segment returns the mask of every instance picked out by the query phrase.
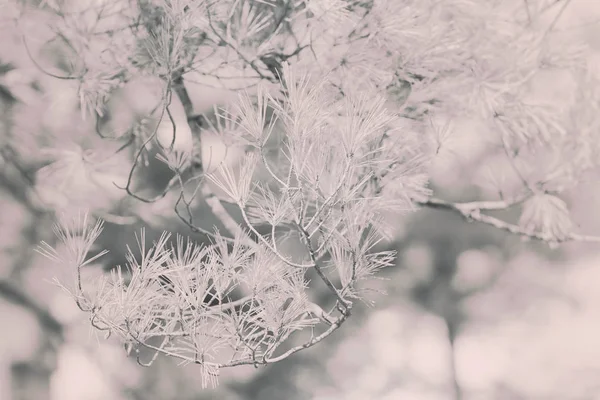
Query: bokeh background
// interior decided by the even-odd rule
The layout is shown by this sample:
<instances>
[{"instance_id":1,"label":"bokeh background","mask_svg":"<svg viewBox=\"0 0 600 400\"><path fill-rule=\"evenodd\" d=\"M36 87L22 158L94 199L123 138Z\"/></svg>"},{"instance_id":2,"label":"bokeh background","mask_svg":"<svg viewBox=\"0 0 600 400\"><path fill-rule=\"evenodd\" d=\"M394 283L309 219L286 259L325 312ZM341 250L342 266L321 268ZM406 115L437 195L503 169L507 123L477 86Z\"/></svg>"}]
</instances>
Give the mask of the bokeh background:
<instances>
[{"instance_id":1,"label":"bokeh background","mask_svg":"<svg viewBox=\"0 0 600 400\"><path fill-rule=\"evenodd\" d=\"M447 211L420 210L405 216L396 216L396 238L385 246L398 250L398 265L383 272L384 279L373 282L372 306L359 305L353 317L328 340L283 362L264 368L243 367L222 371L219 388L204 391L195 366L178 366L174 360L160 359L150 368L139 367L115 341L96 335L71 300L49 281L64 273L32 250L41 240L52 241L53 216L39 208L31 192L36 162L15 159L16 155L4 150L0 162L0 399L71 400L148 399L253 399L260 400L303 399L464 400L513 399L600 400L600 250L597 245L570 243L554 249L539 243L527 242L489 227L469 222ZM30 60L20 39L0 11L0 132L21 135L33 130L74 133L86 131L90 126L74 127L76 101L73 84L44 76ZM479 167L487 155L475 123L467 118L453 127L452 139L436 158L430 173L439 196L458 201L472 200L484 189L474 184L484 171ZM144 209L146 220L132 225L108 224L99 244L111 251L109 263L121 263L125 245L134 243L134 233L146 225L150 239L165 229L189 234L163 202ZM593 49L600 61L600 2L596 0L573 0L556 28L581 35ZM600 235L600 176L592 176L568 199L578 230ZM560 99L568 89L559 76L540 76L540 94ZM227 93L202 91L195 100L209 107L227 100ZM207 212L200 225L216 223ZM498 215L512 221L518 216L505 213ZM100 274L102 269L96 266L85 273ZM38 29L32 19L26 29Z\"/></svg>"}]
</instances>

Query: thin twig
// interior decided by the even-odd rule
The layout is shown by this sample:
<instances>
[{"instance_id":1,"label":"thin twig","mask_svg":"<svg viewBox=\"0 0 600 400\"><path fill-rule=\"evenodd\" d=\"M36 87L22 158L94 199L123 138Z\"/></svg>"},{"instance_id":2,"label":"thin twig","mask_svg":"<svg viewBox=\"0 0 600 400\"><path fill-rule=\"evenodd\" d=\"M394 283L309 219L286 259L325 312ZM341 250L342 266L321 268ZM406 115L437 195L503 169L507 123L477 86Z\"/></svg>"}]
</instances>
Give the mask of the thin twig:
<instances>
[{"instance_id":1,"label":"thin twig","mask_svg":"<svg viewBox=\"0 0 600 400\"><path fill-rule=\"evenodd\" d=\"M529 25L531 25L532 20L531 15L529 8L528 0L524 0L524 6L527 14L528 24Z\"/></svg>"},{"instance_id":2,"label":"thin twig","mask_svg":"<svg viewBox=\"0 0 600 400\"><path fill-rule=\"evenodd\" d=\"M136 199L146 203L152 203L165 196L168 191L168 185L167 189L157 196L153 198L147 199L138 195L131 190L131 186L133 182L133 177L136 167L143 152L150 141L154 139L157 134L160 124L165 114L168 113L168 108L171 102L171 82L168 82L165 96L163 97L166 101L163 102L163 107L162 107L158 122L152 134L141 145L134 159L134 162L129 172L127 183L124 188L113 181L113 185L118 188L126 191L128 195L133 197ZM173 178L169 184L169 185L173 182Z\"/></svg>"},{"instance_id":3,"label":"thin twig","mask_svg":"<svg viewBox=\"0 0 600 400\"><path fill-rule=\"evenodd\" d=\"M306 264L298 264L293 262L289 260L280 253L273 246L267 239L257 231L251 223L246 212L243 207L239 207L243 218L245 222L249 228L266 247L272 252L282 261L286 264L292 267L297 268L311 268L315 266L314 263Z\"/></svg>"},{"instance_id":4,"label":"thin twig","mask_svg":"<svg viewBox=\"0 0 600 400\"><path fill-rule=\"evenodd\" d=\"M53 78L64 80L78 80L83 78L84 74L77 76L60 76L49 72L44 69L35 59L31 53L26 40L25 35L21 34L22 40L26 52L29 58L37 69L44 74Z\"/></svg>"},{"instance_id":5,"label":"thin twig","mask_svg":"<svg viewBox=\"0 0 600 400\"><path fill-rule=\"evenodd\" d=\"M561 8L551 23L547 28L544 34L544 40L558 22L560 18L568 6L571 2L571 0L565 0L562 7Z\"/></svg>"},{"instance_id":6,"label":"thin twig","mask_svg":"<svg viewBox=\"0 0 600 400\"><path fill-rule=\"evenodd\" d=\"M317 256L311 244L310 240L310 236L308 232L302 227L299 224L297 227L303 237L310 256L312 261L314 265L315 270L321 279L330 290L334 293L338 300L344 307L347 311L351 308L352 304L350 301L346 300L340 292L324 273L317 260Z\"/></svg>"}]
</instances>

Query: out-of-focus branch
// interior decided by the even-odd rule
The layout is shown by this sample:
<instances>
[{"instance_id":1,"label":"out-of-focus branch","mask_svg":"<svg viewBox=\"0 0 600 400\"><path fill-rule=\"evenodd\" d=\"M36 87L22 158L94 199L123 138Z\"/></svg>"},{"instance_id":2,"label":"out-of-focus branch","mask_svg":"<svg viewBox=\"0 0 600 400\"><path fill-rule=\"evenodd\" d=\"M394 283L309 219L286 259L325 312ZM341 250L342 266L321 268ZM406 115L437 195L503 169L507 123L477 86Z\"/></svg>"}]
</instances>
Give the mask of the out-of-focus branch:
<instances>
[{"instance_id":1,"label":"out-of-focus branch","mask_svg":"<svg viewBox=\"0 0 600 400\"><path fill-rule=\"evenodd\" d=\"M485 201L461 202L451 202L436 198L431 198L423 202L418 202L419 205L431 208L446 209L455 209L466 216L475 210L483 211L504 210L521 203L526 200L527 196L522 196L511 200Z\"/></svg>"},{"instance_id":2,"label":"out-of-focus branch","mask_svg":"<svg viewBox=\"0 0 600 400\"><path fill-rule=\"evenodd\" d=\"M35 204L31 200L27 192L28 188L34 188L34 180L21 165L16 151L6 144L0 151L0 155L6 164L10 164L19 175L21 179L17 179L6 167L0 177L0 187L27 209L35 219L43 215L43 211ZM62 324L25 292L20 287L3 278L0 282L0 296L9 302L25 309L34 315L43 329L61 341L64 339ZM30 244L38 241L39 227L34 221L27 230L29 242L25 244L26 248L22 255L16 259L13 269L13 275L19 273L28 266L31 257Z\"/></svg>"},{"instance_id":3,"label":"out-of-focus branch","mask_svg":"<svg viewBox=\"0 0 600 400\"><path fill-rule=\"evenodd\" d=\"M2 172L0 175L0 186L4 189L16 200L34 214L38 214L42 212L37 205L32 202L27 192L31 188L32 194L38 197L37 201L41 203L38 193L35 190L35 182L26 169L22 166L17 153L10 145L6 144L0 151L0 158L4 160L5 164L10 164L20 177L19 180L12 174L8 168L2 168Z\"/></svg>"},{"instance_id":4,"label":"out-of-focus branch","mask_svg":"<svg viewBox=\"0 0 600 400\"><path fill-rule=\"evenodd\" d=\"M36 318L44 330L52 334L62 341L64 338L63 325L44 308L18 287L5 279L0 280L0 295L6 300L31 312Z\"/></svg>"},{"instance_id":5,"label":"out-of-focus branch","mask_svg":"<svg viewBox=\"0 0 600 400\"><path fill-rule=\"evenodd\" d=\"M446 201L434 198L416 203L424 207L452 211L459 214L469 221L475 221L480 222L519 236L551 243L559 243L572 241L589 242L600 242L600 236L586 235L571 233L562 238L557 238L553 236L539 232L526 230L518 225L509 223L495 217L482 213L482 211L501 210L505 210L520 203L526 199L518 199L514 201L484 201L478 202L456 203Z\"/></svg>"},{"instance_id":6,"label":"out-of-focus branch","mask_svg":"<svg viewBox=\"0 0 600 400\"><path fill-rule=\"evenodd\" d=\"M454 400L461 400L463 396L462 395L462 390L459 383L458 379L456 357L456 348L455 343L457 335L457 324L450 319L450 316L446 316L444 319L447 330L447 334L449 349L449 364L451 375L451 380L453 391L454 397L453 395Z\"/></svg>"},{"instance_id":7,"label":"out-of-focus branch","mask_svg":"<svg viewBox=\"0 0 600 400\"><path fill-rule=\"evenodd\" d=\"M565 0L562 6L555 17L547 28L544 37L546 37L549 33L556 25L568 6L571 2L571 0Z\"/></svg>"}]
</instances>

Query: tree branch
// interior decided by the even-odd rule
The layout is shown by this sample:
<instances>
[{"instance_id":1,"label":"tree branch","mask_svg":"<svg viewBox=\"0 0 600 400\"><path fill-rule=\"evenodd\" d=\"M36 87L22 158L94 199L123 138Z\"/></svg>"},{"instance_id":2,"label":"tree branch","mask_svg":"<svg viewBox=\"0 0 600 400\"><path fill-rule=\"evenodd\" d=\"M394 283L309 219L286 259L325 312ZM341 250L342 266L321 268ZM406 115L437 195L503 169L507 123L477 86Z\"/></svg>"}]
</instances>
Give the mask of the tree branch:
<instances>
[{"instance_id":1,"label":"tree branch","mask_svg":"<svg viewBox=\"0 0 600 400\"><path fill-rule=\"evenodd\" d=\"M245 244L255 246L256 242L251 239L242 229L241 227L226 210L217 196L213 192L210 187L206 182L202 182L200 190L204 197L206 202L215 216L217 217L229 232L235 236L242 237ZM182 72L181 71L174 74L172 79L173 83L173 88L182 103L188 120L194 119L196 117L191 99L187 90L184 84ZM200 145L201 133L198 124L192 124L191 128L193 133L198 139L198 145ZM198 164L195 169L202 170L202 165Z\"/></svg>"},{"instance_id":2,"label":"tree branch","mask_svg":"<svg viewBox=\"0 0 600 400\"><path fill-rule=\"evenodd\" d=\"M511 202L505 201L486 201L478 202L458 203L448 202L440 199L432 198L425 201L417 202L420 206L436 209L448 210L459 214L467 220L480 222L519 236L551 243L559 243L572 241L587 242L600 242L600 236L586 235L572 233L567 235L563 238L559 238L540 232L526 230L517 225L509 223L497 218L486 214L482 214L481 211L490 210L505 210L524 201L524 199Z\"/></svg>"},{"instance_id":3,"label":"tree branch","mask_svg":"<svg viewBox=\"0 0 600 400\"><path fill-rule=\"evenodd\" d=\"M457 335L457 324L451 320L449 316L446 316L444 319L447 330L447 334L449 349L449 363L451 379L453 391L454 397L453 395L454 400L462 400L462 390L460 384L458 380L457 361L456 356L456 348L455 343Z\"/></svg>"},{"instance_id":4,"label":"tree branch","mask_svg":"<svg viewBox=\"0 0 600 400\"><path fill-rule=\"evenodd\" d=\"M56 336L62 341L64 337L63 327L61 323L45 309L18 287L6 280L2 279L0 282L0 294L4 299L33 313L42 328Z\"/></svg>"}]
</instances>

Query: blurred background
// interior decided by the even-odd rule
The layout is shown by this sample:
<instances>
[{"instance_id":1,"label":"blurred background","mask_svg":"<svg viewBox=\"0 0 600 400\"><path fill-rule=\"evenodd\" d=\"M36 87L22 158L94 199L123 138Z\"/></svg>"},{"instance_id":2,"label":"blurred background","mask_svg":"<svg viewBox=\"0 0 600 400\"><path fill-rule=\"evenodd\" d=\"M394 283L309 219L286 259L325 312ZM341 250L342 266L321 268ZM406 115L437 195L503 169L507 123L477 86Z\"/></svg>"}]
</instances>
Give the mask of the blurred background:
<instances>
[{"instance_id":1,"label":"blurred background","mask_svg":"<svg viewBox=\"0 0 600 400\"><path fill-rule=\"evenodd\" d=\"M65 273L32 250L42 240L53 243L53 215L44 210L36 196L60 202L59 195L42 188L32 195L35 172L43 162L43 155L13 152L4 146L0 161L0 400L22 400L194 399L319 400L350 399L417 400L541 399L574 400L600 399L600 249L595 245L571 243L553 249L544 244L528 242L480 224L470 223L447 211L422 210L397 218L395 239L385 246L398 251L397 265L381 273L385 280L373 281L372 305L358 304L352 318L329 339L278 364L263 368L241 367L222 371L218 389L202 390L197 366L178 366L176 361L161 358L150 368L139 367L114 340L97 335L69 297L51 283L52 278ZM0 134L19 138L20 149L27 148L27 132L76 134L90 131L89 123L74 127L77 100L71 83L42 75L26 53L21 36L0 18ZM436 158L430 174L439 197L460 201L473 200L483 189L475 184L483 172L479 164L487 157L485 144L476 134L476 123L467 119L454 126L453 138ZM150 239L159 235L163 229L190 234L171 211L167 200L153 205L136 205L146 220L128 226L108 221L98 244L111 251L108 263L120 264L127 244L135 243L134 233L144 226ZM585 38L600 56L600 4L595 0L574 0L556 28L573 31ZM568 199L578 231L600 234L599 176L593 176ZM563 95L560 77L542 76L540 86L559 98ZM206 106L222 103L228 94L201 92ZM208 211L198 225L209 226L216 223ZM103 272L97 265L85 272L91 275ZM519 216L506 213L497 215L511 221ZM91 201L89 192L81 201Z\"/></svg>"}]
</instances>

